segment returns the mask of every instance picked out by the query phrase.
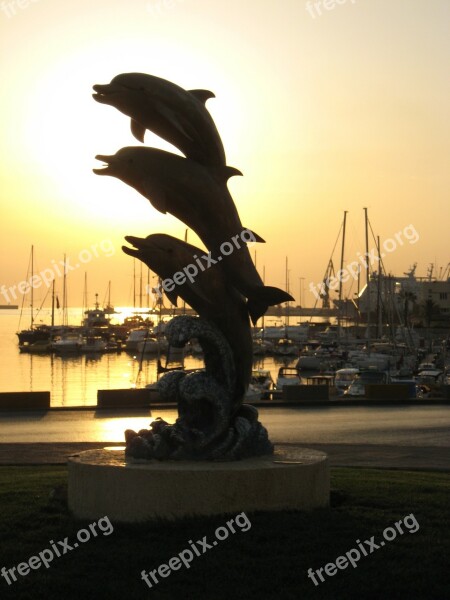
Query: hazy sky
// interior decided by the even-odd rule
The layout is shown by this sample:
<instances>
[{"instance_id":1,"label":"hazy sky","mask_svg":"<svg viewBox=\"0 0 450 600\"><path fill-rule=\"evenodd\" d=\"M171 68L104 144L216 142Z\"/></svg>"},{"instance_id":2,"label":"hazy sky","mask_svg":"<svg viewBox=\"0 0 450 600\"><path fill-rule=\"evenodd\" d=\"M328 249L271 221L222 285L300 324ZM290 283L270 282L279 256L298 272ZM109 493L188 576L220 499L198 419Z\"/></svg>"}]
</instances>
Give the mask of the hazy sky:
<instances>
[{"instance_id":1,"label":"hazy sky","mask_svg":"<svg viewBox=\"0 0 450 600\"><path fill-rule=\"evenodd\" d=\"M315 297L308 291L309 283L322 280L345 210L349 210L345 262L352 262L364 248L363 206L369 207L369 218L382 243L411 226L418 236L401 237L386 251L385 266L399 274L418 261L418 275L425 275L429 263L445 266L449 261L449 108L450 4L449 0L354 0L309 4L301 0L227 0L140 0L129 2L118 0L37 0L1 3L0 26L2 90L0 175L2 212L0 283L8 288L25 279L31 243L35 245L37 271L55 267L67 252L72 265L81 265L69 274L69 297L71 305L81 305L84 271L88 272L89 300L97 290L102 298L111 279L115 305L131 303L133 260L120 251L124 236L164 232L183 238L185 226L173 217L156 212L145 198L118 180L92 174L95 154L112 154L125 145L139 145L129 132L129 119L111 107L98 104L90 97L92 84L109 82L119 72L142 71L166 78L188 89L211 89L217 97L206 103L222 136L229 165L239 168L245 176L232 178L229 186L244 224L268 241L257 246L257 268L265 266L266 283L284 287L285 256L289 257L291 290L298 301L300 276L305 290L303 302L312 305ZM174 150L149 132L145 144ZM334 256L335 269L339 269L339 243ZM44 284L35 294L43 297Z\"/></svg>"}]
</instances>

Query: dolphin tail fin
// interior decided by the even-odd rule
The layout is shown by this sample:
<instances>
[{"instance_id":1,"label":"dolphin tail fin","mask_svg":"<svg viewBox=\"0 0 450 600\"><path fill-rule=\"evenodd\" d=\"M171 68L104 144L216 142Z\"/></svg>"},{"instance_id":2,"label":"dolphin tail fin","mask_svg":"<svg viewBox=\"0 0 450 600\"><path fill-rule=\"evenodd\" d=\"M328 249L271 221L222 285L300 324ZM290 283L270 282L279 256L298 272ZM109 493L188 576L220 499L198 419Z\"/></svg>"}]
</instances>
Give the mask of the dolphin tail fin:
<instances>
[{"instance_id":1,"label":"dolphin tail fin","mask_svg":"<svg viewBox=\"0 0 450 600\"><path fill-rule=\"evenodd\" d=\"M215 97L214 93L208 90L196 89L194 90L189 90L189 93L196 97L199 101L205 104L207 100L211 98L215 98Z\"/></svg>"},{"instance_id":2,"label":"dolphin tail fin","mask_svg":"<svg viewBox=\"0 0 450 600\"><path fill-rule=\"evenodd\" d=\"M255 239L250 241L254 242L253 241L260 243L265 243L265 241L263 238L253 231L251 229L247 228L246 231L247 231L251 234L252 234Z\"/></svg>"},{"instance_id":3,"label":"dolphin tail fin","mask_svg":"<svg viewBox=\"0 0 450 600\"><path fill-rule=\"evenodd\" d=\"M255 289L254 293L248 298L247 307L253 324L255 325L258 320L265 314L269 306L280 304L295 299L289 294L281 289L269 286L265 286L260 288Z\"/></svg>"}]
</instances>

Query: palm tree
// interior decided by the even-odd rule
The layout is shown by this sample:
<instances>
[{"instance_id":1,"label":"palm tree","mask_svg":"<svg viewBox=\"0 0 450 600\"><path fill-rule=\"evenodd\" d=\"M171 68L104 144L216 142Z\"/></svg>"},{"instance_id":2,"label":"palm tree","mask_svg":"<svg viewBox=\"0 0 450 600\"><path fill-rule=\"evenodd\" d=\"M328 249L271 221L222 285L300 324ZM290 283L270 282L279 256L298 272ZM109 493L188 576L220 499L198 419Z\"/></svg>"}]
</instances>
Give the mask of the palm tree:
<instances>
[{"instance_id":1,"label":"palm tree","mask_svg":"<svg viewBox=\"0 0 450 600\"><path fill-rule=\"evenodd\" d=\"M410 324L409 321L410 309L414 307L414 304L417 299L416 293L403 289L399 292L399 299L401 304L403 308L403 317L404 325L408 328Z\"/></svg>"},{"instance_id":2,"label":"palm tree","mask_svg":"<svg viewBox=\"0 0 450 600\"><path fill-rule=\"evenodd\" d=\"M420 307L420 312L425 318L427 330L427 335L429 348L431 349L431 341L430 334L431 324L435 317L439 316L440 312L439 306L429 297Z\"/></svg>"}]
</instances>

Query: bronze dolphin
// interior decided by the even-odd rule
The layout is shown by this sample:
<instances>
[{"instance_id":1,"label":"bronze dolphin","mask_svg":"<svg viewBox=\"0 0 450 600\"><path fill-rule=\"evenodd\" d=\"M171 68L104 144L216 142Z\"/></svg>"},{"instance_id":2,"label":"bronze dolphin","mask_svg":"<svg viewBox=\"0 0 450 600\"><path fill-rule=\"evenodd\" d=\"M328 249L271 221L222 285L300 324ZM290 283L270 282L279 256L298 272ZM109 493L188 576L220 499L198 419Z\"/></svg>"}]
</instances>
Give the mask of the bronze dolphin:
<instances>
[{"instance_id":1,"label":"bronze dolphin","mask_svg":"<svg viewBox=\"0 0 450 600\"><path fill-rule=\"evenodd\" d=\"M213 120L205 106L205 101L216 96L208 90L186 90L175 84L159 77L140 73L125 73L114 77L110 84L92 86L96 93L92 96L97 102L113 106L131 118L131 128L133 135L143 143L146 129L150 130L175 146L189 158L203 164L216 165L226 165L226 160L223 145Z\"/></svg>"},{"instance_id":2,"label":"bronze dolphin","mask_svg":"<svg viewBox=\"0 0 450 600\"><path fill-rule=\"evenodd\" d=\"M248 232L246 241L265 241L242 226L236 207L226 185L228 178L241 173L230 167L206 167L190 160L159 149L140 147L127 147L120 150L113 156L96 155L96 159L105 162L106 168L94 169L94 174L115 176L133 187L148 199L156 209L163 213L169 212L193 229L210 251L211 263L220 262L223 267L229 281L238 291L248 299L248 309L254 324L264 314L269 306L281 303L293 299L289 294L280 289L264 285L253 263L244 238L244 231ZM228 252L223 249L226 243Z\"/></svg>"},{"instance_id":3,"label":"bronze dolphin","mask_svg":"<svg viewBox=\"0 0 450 600\"><path fill-rule=\"evenodd\" d=\"M142 261L164 281L173 280L165 286L167 298L176 306L179 296L194 309L200 316L213 322L220 330L230 345L235 360L236 376L236 385L235 396L238 401L242 400L250 382L252 367L252 340L247 306L242 295L229 284L220 265L215 265L203 271L199 270L195 278L186 276L185 268L196 263L196 258L202 255L204 251L192 245L166 234L153 234L144 239L127 235L125 240L135 248L121 247L125 253Z\"/></svg>"}]
</instances>

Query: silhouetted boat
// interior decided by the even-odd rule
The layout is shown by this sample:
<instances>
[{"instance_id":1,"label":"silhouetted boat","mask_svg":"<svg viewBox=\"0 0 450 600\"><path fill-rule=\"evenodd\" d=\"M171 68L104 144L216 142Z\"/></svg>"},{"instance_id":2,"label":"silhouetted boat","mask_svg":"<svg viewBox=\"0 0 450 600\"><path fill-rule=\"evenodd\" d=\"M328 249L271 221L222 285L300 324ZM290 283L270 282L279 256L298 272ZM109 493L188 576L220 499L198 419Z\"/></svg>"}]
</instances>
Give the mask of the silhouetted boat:
<instances>
[{"instance_id":1,"label":"silhouetted boat","mask_svg":"<svg viewBox=\"0 0 450 600\"><path fill-rule=\"evenodd\" d=\"M83 344L83 340L82 336L78 333L70 332L72 333L65 333L59 338L53 341L51 345L53 351L57 353L80 353Z\"/></svg>"},{"instance_id":2,"label":"silhouetted boat","mask_svg":"<svg viewBox=\"0 0 450 600\"><path fill-rule=\"evenodd\" d=\"M300 377L296 368L288 367L281 367L279 370L276 385L277 390L282 390L284 386L295 385L300 385L301 383Z\"/></svg>"}]
</instances>

